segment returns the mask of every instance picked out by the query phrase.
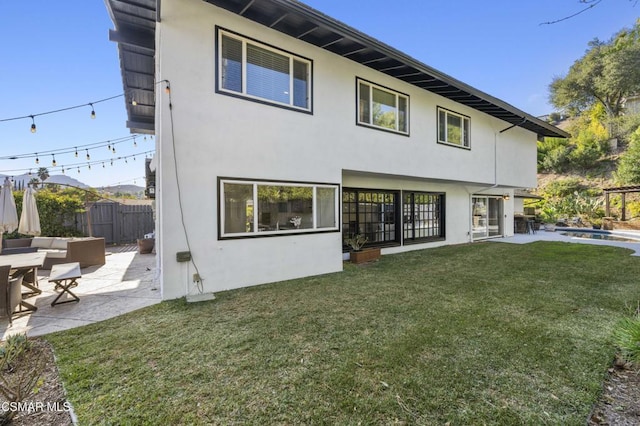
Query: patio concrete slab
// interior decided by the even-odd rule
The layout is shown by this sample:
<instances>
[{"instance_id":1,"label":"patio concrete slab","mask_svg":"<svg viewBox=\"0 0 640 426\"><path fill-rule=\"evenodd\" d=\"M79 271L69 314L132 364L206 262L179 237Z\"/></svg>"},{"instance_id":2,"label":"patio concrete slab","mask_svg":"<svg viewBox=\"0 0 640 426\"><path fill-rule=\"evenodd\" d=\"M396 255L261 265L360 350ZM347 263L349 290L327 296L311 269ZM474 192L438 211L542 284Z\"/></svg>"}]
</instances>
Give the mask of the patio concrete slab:
<instances>
[{"instance_id":1,"label":"patio concrete slab","mask_svg":"<svg viewBox=\"0 0 640 426\"><path fill-rule=\"evenodd\" d=\"M26 332L28 336L36 336L77 327L104 320L161 302L160 289L156 287L156 258L154 254L139 254L135 245L128 246L107 247L106 265L82 268L83 277L78 280L79 285L71 290L80 297L80 301L50 307L58 292L54 291L54 284L48 282L49 270L38 271L39 287L43 290L42 294L26 299L38 308L36 312L14 316L13 324L10 326L7 319L0 320L0 330L3 339L12 334Z\"/></svg>"},{"instance_id":2,"label":"patio concrete slab","mask_svg":"<svg viewBox=\"0 0 640 426\"><path fill-rule=\"evenodd\" d=\"M491 239L486 241L519 244L525 244L537 241L555 241L572 243L614 246L629 249L633 251L632 256L640 256L640 232L636 231L610 231L612 236L637 239L637 242L603 240L565 235L562 233L568 230L578 232L582 230L579 228L557 228L557 230L552 232L542 230L538 231L534 234L515 234L514 236Z\"/></svg>"}]
</instances>

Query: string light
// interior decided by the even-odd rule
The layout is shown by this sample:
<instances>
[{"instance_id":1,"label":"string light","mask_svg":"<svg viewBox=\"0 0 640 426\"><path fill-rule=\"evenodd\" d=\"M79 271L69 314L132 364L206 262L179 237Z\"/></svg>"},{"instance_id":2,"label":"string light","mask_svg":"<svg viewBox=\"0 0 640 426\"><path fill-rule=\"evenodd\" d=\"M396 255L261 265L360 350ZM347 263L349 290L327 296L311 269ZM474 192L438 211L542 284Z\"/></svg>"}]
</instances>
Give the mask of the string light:
<instances>
[{"instance_id":1,"label":"string light","mask_svg":"<svg viewBox=\"0 0 640 426\"><path fill-rule=\"evenodd\" d=\"M75 149L75 156L77 159L78 155L77 146Z\"/></svg>"},{"instance_id":2,"label":"string light","mask_svg":"<svg viewBox=\"0 0 640 426\"><path fill-rule=\"evenodd\" d=\"M103 161L102 163L102 167L105 168L105 165Z\"/></svg>"},{"instance_id":3,"label":"string light","mask_svg":"<svg viewBox=\"0 0 640 426\"><path fill-rule=\"evenodd\" d=\"M91 164L89 163L87 163L88 170L91 170Z\"/></svg>"},{"instance_id":4,"label":"string light","mask_svg":"<svg viewBox=\"0 0 640 426\"><path fill-rule=\"evenodd\" d=\"M52 153L52 165L54 168L57 164L55 157L54 153L53 155Z\"/></svg>"},{"instance_id":5,"label":"string light","mask_svg":"<svg viewBox=\"0 0 640 426\"><path fill-rule=\"evenodd\" d=\"M89 160L90 160L90 155L88 149L86 149L86 159Z\"/></svg>"},{"instance_id":6,"label":"string light","mask_svg":"<svg viewBox=\"0 0 640 426\"><path fill-rule=\"evenodd\" d=\"M36 155L35 163L38 164L39 164L39 160L37 152L35 155Z\"/></svg>"},{"instance_id":7,"label":"string light","mask_svg":"<svg viewBox=\"0 0 640 426\"><path fill-rule=\"evenodd\" d=\"M115 155L116 152L115 145L112 149L112 151Z\"/></svg>"},{"instance_id":8,"label":"string light","mask_svg":"<svg viewBox=\"0 0 640 426\"><path fill-rule=\"evenodd\" d=\"M65 170L63 165L61 170L62 172L62 174L65 174Z\"/></svg>"},{"instance_id":9,"label":"string light","mask_svg":"<svg viewBox=\"0 0 640 426\"><path fill-rule=\"evenodd\" d=\"M77 173L80 173L80 169L78 166L77 171Z\"/></svg>"},{"instance_id":10,"label":"string light","mask_svg":"<svg viewBox=\"0 0 640 426\"><path fill-rule=\"evenodd\" d=\"M170 87L168 80L165 88L165 92L168 94L170 94L171 89L170 88Z\"/></svg>"},{"instance_id":11,"label":"string light","mask_svg":"<svg viewBox=\"0 0 640 426\"><path fill-rule=\"evenodd\" d=\"M137 147L137 144L135 136L133 138L133 146L136 147Z\"/></svg>"},{"instance_id":12,"label":"string light","mask_svg":"<svg viewBox=\"0 0 640 426\"><path fill-rule=\"evenodd\" d=\"M88 106L92 107L91 118L95 118L95 113L94 104L107 101L124 96L124 93L118 95L107 98L102 99L88 103L73 106L50 111L34 114L23 116L0 119L0 122L3 122L17 120L30 118L32 119L31 132L34 133L36 132L36 127L34 118L37 116L51 114L69 110Z\"/></svg>"}]
</instances>

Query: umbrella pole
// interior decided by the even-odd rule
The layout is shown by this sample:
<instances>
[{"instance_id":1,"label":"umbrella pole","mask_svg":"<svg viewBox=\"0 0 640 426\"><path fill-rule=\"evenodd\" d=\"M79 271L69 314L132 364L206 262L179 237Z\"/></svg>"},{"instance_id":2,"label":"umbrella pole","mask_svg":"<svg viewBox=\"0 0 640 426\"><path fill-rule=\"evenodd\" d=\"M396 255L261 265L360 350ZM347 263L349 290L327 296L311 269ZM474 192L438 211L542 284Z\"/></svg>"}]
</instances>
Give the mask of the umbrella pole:
<instances>
[{"instance_id":1,"label":"umbrella pole","mask_svg":"<svg viewBox=\"0 0 640 426\"><path fill-rule=\"evenodd\" d=\"M88 196L88 192L85 192L85 204L87 207L87 220L89 237L93 237L92 232L91 213L91 205L89 205Z\"/></svg>"}]
</instances>

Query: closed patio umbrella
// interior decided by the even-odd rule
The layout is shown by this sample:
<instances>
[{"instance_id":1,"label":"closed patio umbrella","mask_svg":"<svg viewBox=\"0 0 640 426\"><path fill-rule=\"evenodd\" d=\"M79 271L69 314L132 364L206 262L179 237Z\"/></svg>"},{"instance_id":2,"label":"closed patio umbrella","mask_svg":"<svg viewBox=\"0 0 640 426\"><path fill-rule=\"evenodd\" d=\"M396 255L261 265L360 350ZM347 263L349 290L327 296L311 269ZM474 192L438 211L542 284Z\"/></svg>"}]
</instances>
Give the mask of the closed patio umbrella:
<instances>
[{"instance_id":1,"label":"closed patio umbrella","mask_svg":"<svg viewBox=\"0 0 640 426\"><path fill-rule=\"evenodd\" d=\"M18 231L20 234L39 236L41 233L40 221L35 196L35 192L29 185L24 192L21 216Z\"/></svg>"},{"instance_id":2,"label":"closed patio umbrella","mask_svg":"<svg viewBox=\"0 0 640 426\"><path fill-rule=\"evenodd\" d=\"M2 237L2 233L14 231L18 226L18 220L15 202L12 191L11 183L8 177L6 177L0 193L0 238Z\"/></svg>"}]
</instances>

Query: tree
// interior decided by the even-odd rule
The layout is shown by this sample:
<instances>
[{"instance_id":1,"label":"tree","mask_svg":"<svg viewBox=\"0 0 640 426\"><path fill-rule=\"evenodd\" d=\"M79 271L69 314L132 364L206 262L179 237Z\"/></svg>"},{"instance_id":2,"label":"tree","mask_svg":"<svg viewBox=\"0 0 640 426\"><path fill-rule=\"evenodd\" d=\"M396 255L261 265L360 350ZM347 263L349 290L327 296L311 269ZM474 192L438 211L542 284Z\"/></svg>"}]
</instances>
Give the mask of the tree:
<instances>
[{"instance_id":1,"label":"tree","mask_svg":"<svg viewBox=\"0 0 640 426\"><path fill-rule=\"evenodd\" d=\"M46 180L46 179L50 177L49 172L48 174L48 169L44 167L40 167L36 173L43 185L44 188L44 183Z\"/></svg>"},{"instance_id":2,"label":"tree","mask_svg":"<svg viewBox=\"0 0 640 426\"><path fill-rule=\"evenodd\" d=\"M33 179L32 177L28 183L28 185L33 187L35 188L40 182L41 181L37 178L33 177Z\"/></svg>"},{"instance_id":3,"label":"tree","mask_svg":"<svg viewBox=\"0 0 640 426\"><path fill-rule=\"evenodd\" d=\"M617 171L615 177L618 182L624 185L635 185L640 184L640 128L632 134L628 148L620 158Z\"/></svg>"},{"instance_id":4,"label":"tree","mask_svg":"<svg viewBox=\"0 0 640 426\"><path fill-rule=\"evenodd\" d=\"M565 77L555 77L549 87L550 93L550 101L555 107L572 115L577 115L597 104L601 104L604 108L610 125L623 111L623 104L626 97L640 92L640 19L633 28L622 30L606 43L596 39L589 43L589 47L584 56L574 62Z\"/></svg>"}]
</instances>

